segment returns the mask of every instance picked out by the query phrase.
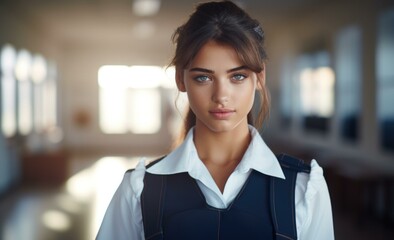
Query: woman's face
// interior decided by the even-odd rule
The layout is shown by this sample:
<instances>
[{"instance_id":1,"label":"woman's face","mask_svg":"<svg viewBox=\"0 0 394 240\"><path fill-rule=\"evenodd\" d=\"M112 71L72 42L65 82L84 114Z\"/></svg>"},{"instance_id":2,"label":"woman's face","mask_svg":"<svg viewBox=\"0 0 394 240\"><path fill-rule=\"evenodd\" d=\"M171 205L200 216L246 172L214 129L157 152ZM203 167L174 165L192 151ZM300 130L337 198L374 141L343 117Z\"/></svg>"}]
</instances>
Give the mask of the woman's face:
<instances>
[{"instance_id":1,"label":"woman's face","mask_svg":"<svg viewBox=\"0 0 394 240\"><path fill-rule=\"evenodd\" d=\"M200 50L189 66L182 72L177 72L177 83L180 91L186 91L188 96L190 107L196 116L196 129L201 128L206 128L211 131L219 133L233 130L241 125L247 126L247 115L250 111L253 105L256 87L258 80L257 74L246 67L239 59L236 52L231 46L220 44L214 41L208 41ZM259 73L263 77L265 73Z\"/></svg>"}]
</instances>

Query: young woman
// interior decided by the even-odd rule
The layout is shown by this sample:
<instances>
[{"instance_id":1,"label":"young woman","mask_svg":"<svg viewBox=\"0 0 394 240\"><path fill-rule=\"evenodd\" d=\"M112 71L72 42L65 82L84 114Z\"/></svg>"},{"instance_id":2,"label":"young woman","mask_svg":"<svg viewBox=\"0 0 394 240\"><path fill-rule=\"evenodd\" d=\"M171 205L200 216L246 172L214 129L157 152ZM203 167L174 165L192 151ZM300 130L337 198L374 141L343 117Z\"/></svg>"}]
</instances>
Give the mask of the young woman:
<instances>
[{"instance_id":1,"label":"young woman","mask_svg":"<svg viewBox=\"0 0 394 240\"><path fill-rule=\"evenodd\" d=\"M96 239L274 239L329 240L334 239L330 199L322 171L314 159L309 166L296 159L283 155L276 157L265 143L254 126L252 107L256 90L260 93L261 108L257 119L262 119L267 115L269 102L265 84L265 64L267 56L264 47L264 32L259 23L232 2L224 1L199 4L186 23L178 28L173 37L177 47L172 63L176 68L176 82L179 90L187 93L190 108L185 123L185 135L182 144L166 156L147 166L142 162L133 170L126 173L108 208Z\"/></svg>"}]
</instances>

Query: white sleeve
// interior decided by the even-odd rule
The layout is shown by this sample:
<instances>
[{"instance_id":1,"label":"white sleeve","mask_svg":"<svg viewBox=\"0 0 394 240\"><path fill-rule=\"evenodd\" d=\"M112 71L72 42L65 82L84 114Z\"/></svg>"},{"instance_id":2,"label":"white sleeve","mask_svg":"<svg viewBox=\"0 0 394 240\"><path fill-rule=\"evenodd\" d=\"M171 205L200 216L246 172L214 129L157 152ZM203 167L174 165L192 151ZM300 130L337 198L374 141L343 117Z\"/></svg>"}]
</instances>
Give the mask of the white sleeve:
<instances>
[{"instance_id":1,"label":"white sleeve","mask_svg":"<svg viewBox=\"0 0 394 240\"><path fill-rule=\"evenodd\" d=\"M334 234L331 204L330 198L326 182L324 178L322 169L315 160L312 160L311 165L311 170L310 174L303 173L299 173L297 177L295 196L296 212L297 235L299 240L313 240L317 239L322 240L334 240Z\"/></svg>"},{"instance_id":2,"label":"white sleeve","mask_svg":"<svg viewBox=\"0 0 394 240\"><path fill-rule=\"evenodd\" d=\"M126 172L121 183L115 193L107 209L96 238L98 240L144 240L144 235L142 217L140 202L140 198L143 187L143 180L145 172L145 165L142 159L133 172Z\"/></svg>"}]
</instances>

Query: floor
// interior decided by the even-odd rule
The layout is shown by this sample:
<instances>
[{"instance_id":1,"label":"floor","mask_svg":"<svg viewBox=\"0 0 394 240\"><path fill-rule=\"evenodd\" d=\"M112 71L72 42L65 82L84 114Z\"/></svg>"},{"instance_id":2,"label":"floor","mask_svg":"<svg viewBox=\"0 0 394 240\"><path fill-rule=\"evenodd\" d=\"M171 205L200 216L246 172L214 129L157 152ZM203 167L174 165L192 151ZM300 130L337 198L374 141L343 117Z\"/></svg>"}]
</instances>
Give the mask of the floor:
<instances>
[{"instance_id":1,"label":"floor","mask_svg":"<svg viewBox=\"0 0 394 240\"><path fill-rule=\"evenodd\" d=\"M70 177L65 184L56 187L26 186L21 187L0 198L0 240L61 240L65 239L82 240L94 239L106 208L116 188L120 182L125 170L134 167L138 162L140 158L80 156L76 156L70 160ZM336 240L347 240L351 239L364 240L385 240L392 239L394 231L374 221L365 221L361 225L347 213L334 211L334 220Z\"/></svg>"}]
</instances>

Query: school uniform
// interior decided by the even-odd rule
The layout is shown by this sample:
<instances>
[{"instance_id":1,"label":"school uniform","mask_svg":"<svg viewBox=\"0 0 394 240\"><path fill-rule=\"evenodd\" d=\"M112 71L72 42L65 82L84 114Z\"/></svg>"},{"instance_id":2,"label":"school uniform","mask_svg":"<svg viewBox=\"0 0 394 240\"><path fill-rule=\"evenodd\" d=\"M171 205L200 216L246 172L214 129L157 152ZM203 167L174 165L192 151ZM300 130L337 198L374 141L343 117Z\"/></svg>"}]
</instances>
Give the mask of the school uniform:
<instances>
[{"instance_id":1,"label":"school uniform","mask_svg":"<svg viewBox=\"0 0 394 240\"><path fill-rule=\"evenodd\" d=\"M251 142L242 159L227 181L223 193L219 189L205 166L198 156L193 140L193 129L190 130L182 144L163 159L146 170L144 160L141 160L135 169L126 173L108 208L97 236L97 240L110 239L130 239L134 240L145 239L144 232L143 218L141 208L141 194L143 194L145 173L160 175L171 175L183 173L187 173L196 183L205 200L207 205L217 209L226 209L235 201L252 173L256 172L264 176L284 179L285 177L277 158L265 143L255 128L249 125L252 138ZM322 169L315 160L312 160L310 173L298 172L295 187L295 215L297 236L299 240L333 240L334 236L330 198Z\"/></svg>"}]
</instances>

